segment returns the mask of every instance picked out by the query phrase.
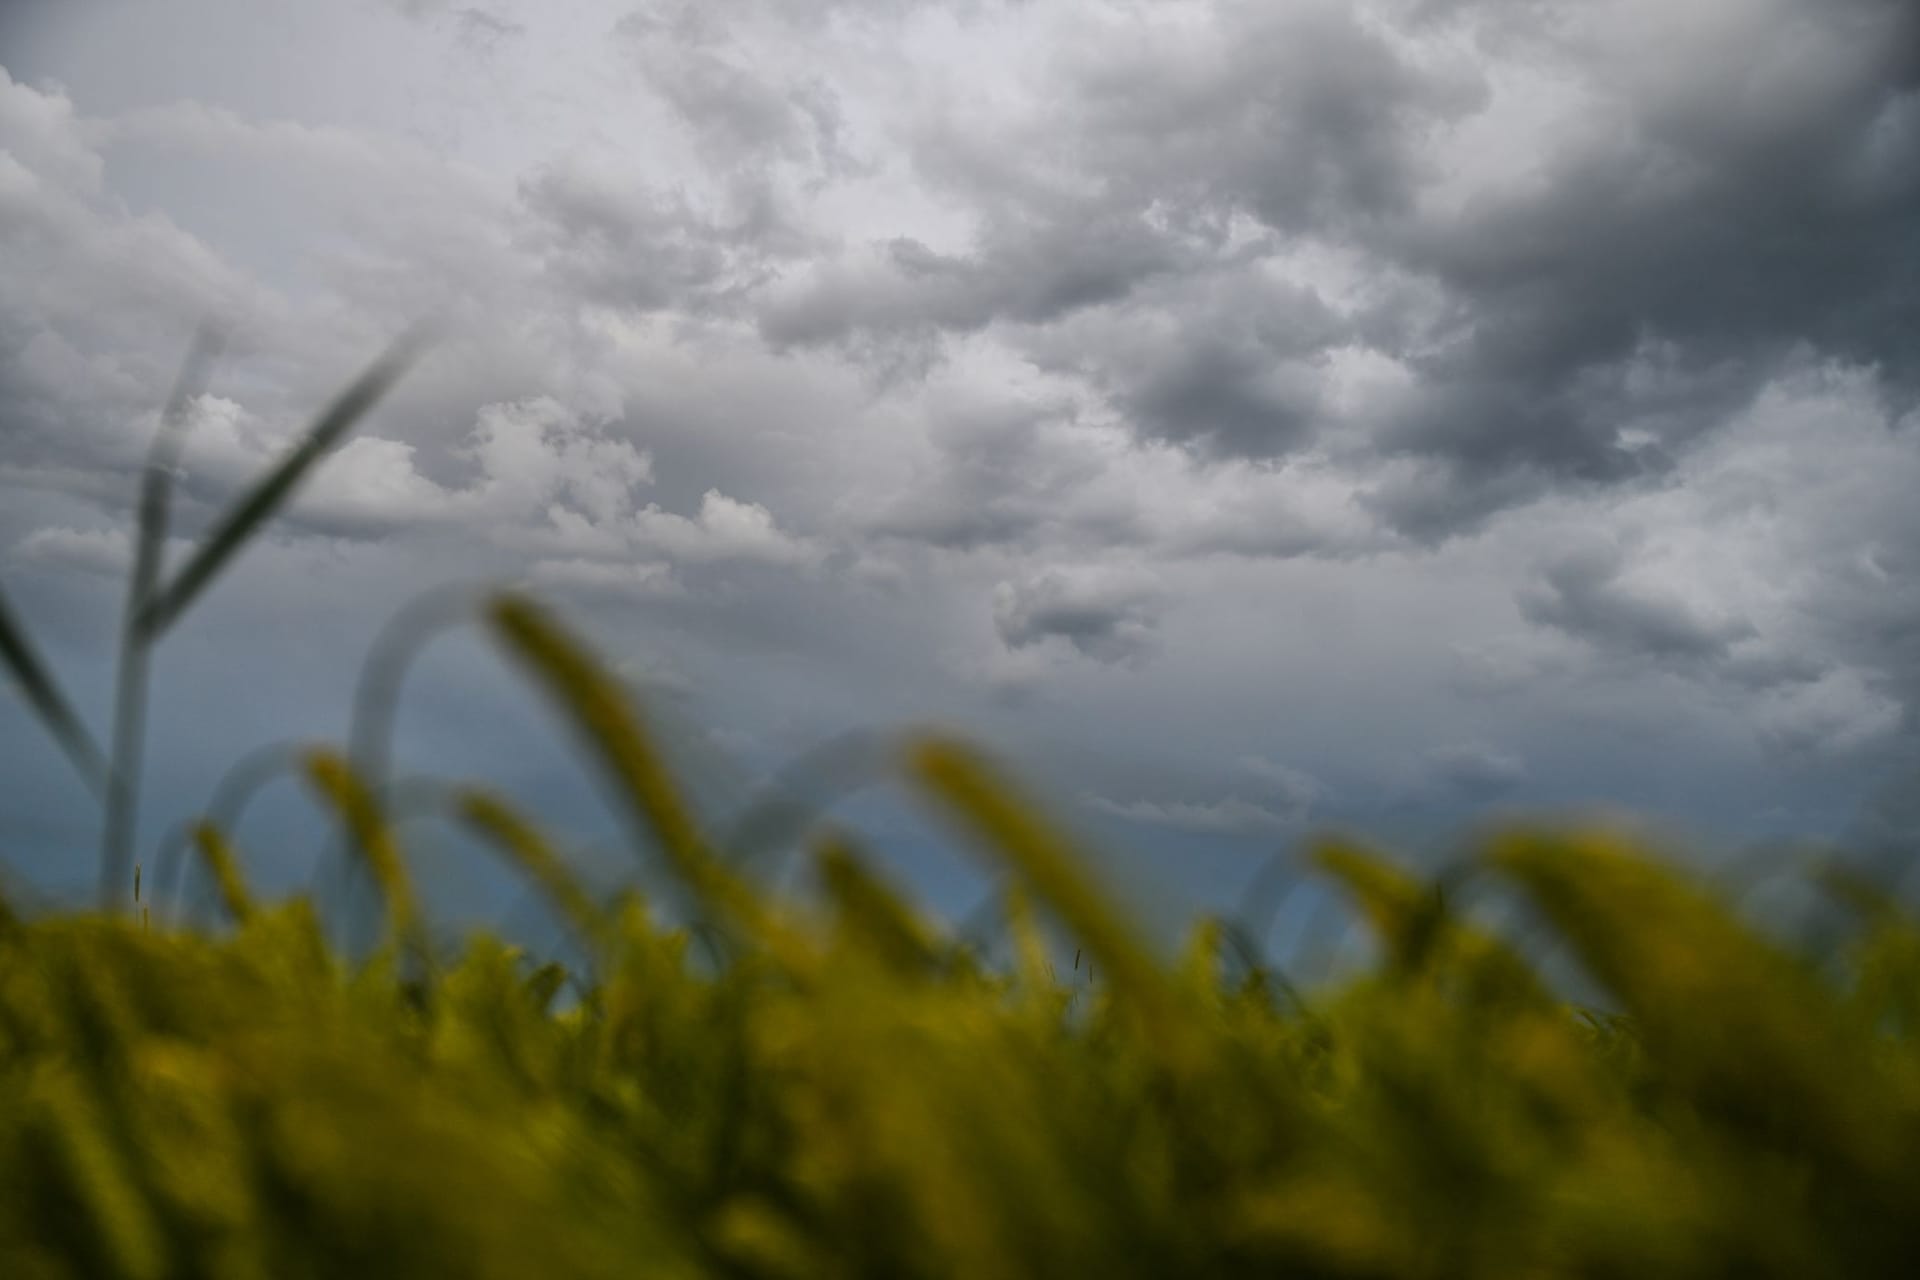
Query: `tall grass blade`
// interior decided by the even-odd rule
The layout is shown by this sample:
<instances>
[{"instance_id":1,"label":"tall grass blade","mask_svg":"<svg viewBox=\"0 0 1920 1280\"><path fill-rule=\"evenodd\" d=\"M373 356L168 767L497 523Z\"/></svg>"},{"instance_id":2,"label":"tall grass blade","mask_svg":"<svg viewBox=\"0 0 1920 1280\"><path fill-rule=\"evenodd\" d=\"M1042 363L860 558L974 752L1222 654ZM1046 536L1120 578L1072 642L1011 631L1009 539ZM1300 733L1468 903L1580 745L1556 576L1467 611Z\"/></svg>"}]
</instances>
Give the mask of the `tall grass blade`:
<instances>
[{"instance_id":1,"label":"tall grass blade","mask_svg":"<svg viewBox=\"0 0 1920 1280\"><path fill-rule=\"evenodd\" d=\"M124 629L130 637L137 629L138 619L152 598L161 573L165 543L168 533L173 479L186 432L188 406L204 389L208 373L224 344L224 337L211 326L203 326L196 334L168 400L146 459L137 518L137 534Z\"/></svg>"},{"instance_id":2,"label":"tall grass blade","mask_svg":"<svg viewBox=\"0 0 1920 1280\"><path fill-rule=\"evenodd\" d=\"M206 325L197 332L165 407L143 470L133 565L129 577L118 650L111 764L100 868L101 907L109 910L118 904L137 819L143 764L150 642L141 622L157 587L167 532L172 482L185 429L188 404L199 394L222 340Z\"/></svg>"},{"instance_id":3,"label":"tall grass blade","mask_svg":"<svg viewBox=\"0 0 1920 1280\"><path fill-rule=\"evenodd\" d=\"M197 823L193 832L195 845L215 884L223 906L229 916L236 924L243 925L253 916L253 901L239 870L238 861L229 842L219 829L210 822Z\"/></svg>"},{"instance_id":4,"label":"tall grass blade","mask_svg":"<svg viewBox=\"0 0 1920 1280\"><path fill-rule=\"evenodd\" d=\"M521 597L507 595L496 598L486 610L490 624L507 649L565 710L634 820L651 835L672 870L703 907L717 911L762 943L775 943L782 932L744 880L729 871L714 854L622 687L585 648L542 610Z\"/></svg>"},{"instance_id":5,"label":"tall grass blade","mask_svg":"<svg viewBox=\"0 0 1920 1280\"><path fill-rule=\"evenodd\" d=\"M168 631L226 564L288 500L318 462L342 441L351 428L398 382L418 356L427 336L418 328L406 334L384 353L316 419L295 447L237 503L224 514L172 581L150 601L140 616L140 632L150 642Z\"/></svg>"},{"instance_id":6,"label":"tall grass blade","mask_svg":"<svg viewBox=\"0 0 1920 1280\"><path fill-rule=\"evenodd\" d=\"M1140 942L1143 933L1100 894L1084 869L1084 860L1069 839L1036 811L972 751L954 742L931 736L910 746L906 764L917 783L964 829L1011 866L1084 943L1091 955L1110 976L1111 984L1129 998L1155 1031L1171 1038L1178 1032L1175 1004L1163 972Z\"/></svg>"},{"instance_id":7,"label":"tall grass blade","mask_svg":"<svg viewBox=\"0 0 1920 1280\"><path fill-rule=\"evenodd\" d=\"M479 790L463 790L454 797L455 810L462 819L502 850L546 894L585 941L596 947L609 936L609 922L538 830L498 797Z\"/></svg>"},{"instance_id":8,"label":"tall grass blade","mask_svg":"<svg viewBox=\"0 0 1920 1280\"><path fill-rule=\"evenodd\" d=\"M418 655L433 639L473 617L484 590L474 584L458 583L441 585L409 601L389 619L377 635L361 667L354 694L348 740L348 757L365 785L378 794L386 788L394 723L404 681Z\"/></svg>"},{"instance_id":9,"label":"tall grass blade","mask_svg":"<svg viewBox=\"0 0 1920 1280\"><path fill-rule=\"evenodd\" d=\"M885 968L904 975L926 974L937 960L938 948L919 916L871 871L848 837L833 832L816 845L816 858L824 888L833 904L839 931L848 941L880 961Z\"/></svg>"},{"instance_id":10,"label":"tall grass blade","mask_svg":"<svg viewBox=\"0 0 1920 1280\"><path fill-rule=\"evenodd\" d=\"M317 750L308 754L305 761L306 778L339 818L368 867L385 900L391 932L412 949L423 963L431 961L411 883L400 850L379 804L343 758L330 750Z\"/></svg>"},{"instance_id":11,"label":"tall grass blade","mask_svg":"<svg viewBox=\"0 0 1920 1280\"><path fill-rule=\"evenodd\" d=\"M97 746L65 698L3 593L0 593L0 658L20 688L34 712L88 786L102 795L107 791L108 767Z\"/></svg>"}]
</instances>

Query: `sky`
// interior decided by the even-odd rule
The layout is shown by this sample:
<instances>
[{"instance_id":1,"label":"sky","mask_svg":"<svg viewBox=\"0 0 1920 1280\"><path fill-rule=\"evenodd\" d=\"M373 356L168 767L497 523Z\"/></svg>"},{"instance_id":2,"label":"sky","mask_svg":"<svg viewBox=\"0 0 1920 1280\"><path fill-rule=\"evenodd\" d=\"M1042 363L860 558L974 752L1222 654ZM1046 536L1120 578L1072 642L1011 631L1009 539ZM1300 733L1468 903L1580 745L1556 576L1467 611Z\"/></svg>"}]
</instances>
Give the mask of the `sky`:
<instances>
[{"instance_id":1,"label":"sky","mask_svg":"<svg viewBox=\"0 0 1920 1280\"><path fill-rule=\"evenodd\" d=\"M1173 912L1232 901L1271 854L1329 826L1434 848L1489 813L1630 814L1704 851L1763 840L1891 838L1911 825L1920 652L1920 4L1907 0L588 0L563 6L510 0L7 0L0 4L0 581L94 725L103 726L138 468L195 327L217 322L229 341L188 418L171 563L336 391L412 321L436 318L440 340L159 653L142 848L203 806L227 769L265 742L343 739L359 662L399 608L442 583L514 584L558 606L632 682L720 822L772 771L851 730L941 724L1012 760L1132 892ZM545 816L611 875L610 819L551 720L472 627L434 640L409 676L395 754L403 770L486 778ZM0 693L0 864L53 895L91 876L98 816L21 704ZM851 803L902 880L956 913L987 883L883 778ZM269 882L298 884L324 843L292 787L265 806L247 856ZM450 906L499 908L500 886L448 849L422 854Z\"/></svg>"}]
</instances>

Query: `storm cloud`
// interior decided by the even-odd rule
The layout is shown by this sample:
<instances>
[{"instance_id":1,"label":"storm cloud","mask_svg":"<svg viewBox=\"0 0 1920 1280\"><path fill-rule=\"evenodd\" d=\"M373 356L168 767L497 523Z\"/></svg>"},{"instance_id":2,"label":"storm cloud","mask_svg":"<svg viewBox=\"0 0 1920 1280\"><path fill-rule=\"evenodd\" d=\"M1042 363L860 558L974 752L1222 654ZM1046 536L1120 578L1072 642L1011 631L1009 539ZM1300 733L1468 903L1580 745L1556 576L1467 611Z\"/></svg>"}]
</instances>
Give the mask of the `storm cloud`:
<instances>
[{"instance_id":1,"label":"storm cloud","mask_svg":"<svg viewBox=\"0 0 1920 1280\"><path fill-rule=\"evenodd\" d=\"M356 656L401 603L443 580L519 582L556 599L630 669L672 670L689 714L737 750L715 793L849 727L928 719L960 724L1051 770L1082 816L1144 843L1195 896L1224 895L1244 870L1178 852L1181 834L1258 845L1323 821L1411 825L1471 803L1620 805L1749 834L1838 830L1880 775L1911 755L1920 684L1920 7L1907 0L1303 0L644 3L262 3L10 5L0 23L0 578L76 688L102 681L136 472L189 335L212 318L231 340L191 418L179 476L178 554L361 365L413 319L435 316L447 336L218 588L170 671L179 707L213 707L225 671L288 672L282 691L197 717L168 760L153 823L173 820L264 732L335 736ZM461 719L494 695L497 670L457 656L427 666L411 732L584 826L575 796ZM84 797L63 790L24 716L6 718L0 760L54 800L0 805L0 850L35 875L85 843Z\"/></svg>"}]
</instances>

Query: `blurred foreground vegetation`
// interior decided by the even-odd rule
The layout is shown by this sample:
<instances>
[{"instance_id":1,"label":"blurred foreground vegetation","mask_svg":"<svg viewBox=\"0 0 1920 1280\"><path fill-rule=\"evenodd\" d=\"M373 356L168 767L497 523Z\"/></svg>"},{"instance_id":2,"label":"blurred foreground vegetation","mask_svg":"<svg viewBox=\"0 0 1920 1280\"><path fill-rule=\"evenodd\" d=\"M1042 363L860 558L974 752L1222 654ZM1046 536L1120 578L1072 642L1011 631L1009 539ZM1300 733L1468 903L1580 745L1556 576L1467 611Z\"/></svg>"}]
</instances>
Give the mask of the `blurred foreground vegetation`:
<instances>
[{"instance_id":1,"label":"blurred foreground vegetation","mask_svg":"<svg viewBox=\"0 0 1920 1280\"><path fill-rule=\"evenodd\" d=\"M1261 1274L1320 1276L1850 1276L1908 1273L1920 1253L1920 927L1865 881L1830 872L1822 883L1858 921L1848 947L1820 965L1760 936L1703 890L1605 833L1513 830L1487 838L1464 868L1515 890L1607 995L1607 1014L1569 1005L1509 943L1474 927L1443 893L1362 850L1330 840L1309 854L1369 922L1381 946L1374 971L1303 997L1219 922L1202 922L1181 958L1159 957L1100 892L1068 840L970 749L934 737L909 740L897 761L907 782L1005 873L1013 962L994 967L907 906L845 832L817 826L805 840L822 892L809 906L768 900L698 826L614 680L539 609L508 597L488 609L493 632L569 717L638 827L696 905L690 924L671 925L634 892L603 902L585 892L534 829L485 791L450 792L453 815L515 862L571 925L588 962L573 973L478 934L452 950L429 939L379 798L339 755L316 749L301 767L334 812L385 903L385 942L352 962L331 946L311 900L256 903L223 832L203 824L195 844L232 924L217 937L128 912L6 920L0 936L0 1276L1071 1276ZM1041 912L1080 947L1071 970L1051 962Z\"/></svg>"}]
</instances>

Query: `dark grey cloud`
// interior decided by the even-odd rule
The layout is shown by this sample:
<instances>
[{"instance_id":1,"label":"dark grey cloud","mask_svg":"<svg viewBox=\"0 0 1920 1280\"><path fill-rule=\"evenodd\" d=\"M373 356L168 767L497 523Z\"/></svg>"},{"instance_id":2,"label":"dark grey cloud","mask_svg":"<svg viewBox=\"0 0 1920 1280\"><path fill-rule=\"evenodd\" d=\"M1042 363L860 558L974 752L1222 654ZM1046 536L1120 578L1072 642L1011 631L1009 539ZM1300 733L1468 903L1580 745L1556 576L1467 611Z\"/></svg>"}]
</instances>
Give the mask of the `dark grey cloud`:
<instances>
[{"instance_id":1,"label":"dark grey cloud","mask_svg":"<svg viewBox=\"0 0 1920 1280\"><path fill-rule=\"evenodd\" d=\"M1678 21L1622 6L1537 5L1518 29L1500 4L1417 6L1405 30L1362 21L1354 6L1219 4L1196 29L1122 23L1063 58L1025 123L993 131L953 119L921 131L918 163L976 214L978 230L968 251L937 253L909 240L819 271L800 289L780 293L761 323L774 341L806 344L1017 325L1045 330L1092 308L1156 318L1165 342L1149 355L1110 335L1087 334L1069 359L1146 437L1178 441L1213 456L1272 457L1310 446L1333 428L1410 467L1370 492L1369 509L1396 531L1428 543L1478 528L1497 513L1559 490L1630 486L1669 474L1679 453L1744 409L1788 360L1806 352L1877 368L1896 398L1916 391L1920 202L1920 20L1913 5L1885 0L1773 0ZM1218 312L1195 294L1153 290L1156 279L1282 261L1306 245L1351 255L1363 277L1306 339L1272 340L1253 290ZM1404 368L1410 385L1391 403L1358 410L1329 398L1323 351L1358 341ZM1530 163L1467 182L1446 167L1506 145ZM1059 335L1031 331L1008 339L1055 368L1064 360ZM1492 59L1395 37L1441 34ZM1557 120L1558 136L1531 136L1532 115Z\"/></svg>"},{"instance_id":2,"label":"dark grey cloud","mask_svg":"<svg viewBox=\"0 0 1920 1280\"><path fill-rule=\"evenodd\" d=\"M1461 533L1477 530L1496 514L1539 498L1553 487L1551 476L1533 468L1481 469L1457 459L1424 457L1404 460L1362 491L1358 500L1390 531L1427 545L1435 545Z\"/></svg>"},{"instance_id":3,"label":"dark grey cloud","mask_svg":"<svg viewBox=\"0 0 1920 1280\"><path fill-rule=\"evenodd\" d=\"M1513 792L1526 780L1527 772L1524 761L1518 756L1478 742L1452 743L1430 750L1423 759L1424 781L1444 793L1476 802L1484 802Z\"/></svg>"},{"instance_id":4,"label":"dark grey cloud","mask_svg":"<svg viewBox=\"0 0 1920 1280\"><path fill-rule=\"evenodd\" d=\"M1421 391L1382 437L1383 447L1439 460L1449 486L1475 493L1490 475L1533 475L1543 485L1622 482L1667 470L1672 451L1727 421L1797 349L1875 367L1901 397L1920 389L1913 333L1920 300L1920 103L1920 8L1882 0L1850 0L1837 6L1788 3L1733 7L1706 19L1566 38L1552 56L1591 87L1572 142L1547 160L1539 178L1441 217L1400 217L1375 243L1400 266L1441 282L1454 310L1409 357ZM1475 523L1476 503L1465 501L1456 521L1411 526L1429 536Z\"/></svg>"},{"instance_id":5,"label":"dark grey cloud","mask_svg":"<svg viewBox=\"0 0 1920 1280\"><path fill-rule=\"evenodd\" d=\"M1613 655L1651 660L1657 663L1716 662L1728 658L1732 645L1755 636L1755 628L1746 619L1705 617L1676 594L1630 584L1620 578L1625 559L1617 549L1598 549L1569 555L1545 567L1538 581L1518 596L1522 615L1536 624L1553 627L1587 641Z\"/></svg>"},{"instance_id":6,"label":"dark grey cloud","mask_svg":"<svg viewBox=\"0 0 1920 1280\"><path fill-rule=\"evenodd\" d=\"M1388 30L1367 23L1356 6L1316 2L1291 5L1221 3L1199 33L1171 32L1142 23L1112 38L1091 40L1066 61L1065 100L1053 105L1065 134L1057 148L1084 147L1087 169L1112 175L1112 188L1136 201L1244 210L1278 231L1302 234L1355 219L1371 220L1411 205L1424 164L1419 127L1435 118L1458 116L1484 101L1484 84L1466 64L1421 66L1397 47Z\"/></svg>"},{"instance_id":7,"label":"dark grey cloud","mask_svg":"<svg viewBox=\"0 0 1920 1280\"><path fill-rule=\"evenodd\" d=\"M1121 301L1145 280L1181 267L1184 255L1136 217L1120 211L1086 210L1085 215L993 226L977 249L965 255L943 254L910 237L893 238L862 260L820 269L793 291L776 298L762 315L761 328L768 340L781 345L849 344L857 339L927 339L938 335L971 333L998 321L1027 325L1044 324L1083 309Z\"/></svg>"},{"instance_id":8,"label":"dark grey cloud","mask_svg":"<svg viewBox=\"0 0 1920 1280\"><path fill-rule=\"evenodd\" d=\"M1131 417L1159 438L1192 439L1209 450L1231 455L1256 457L1283 453L1311 438L1314 425L1321 412L1320 380L1311 366L1289 365L1254 346L1213 342L1182 349L1159 367L1146 371L1137 388L1120 401Z\"/></svg>"},{"instance_id":9,"label":"dark grey cloud","mask_svg":"<svg viewBox=\"0 0 1920 1280\"><path fill-rule=\"evenodd\" d=\"M651 189L627 177L575 165L551 167L524 182L520 194L527 217L522 236L530 249L539 254L561 290L605 305L642 312L672 308L696 312L728 307L755 286L773 278L775 262L805 250L808 238L791 223L774 188L748 179L732 184L723 208L699 209L683 194Z\"/></svg>"},{"instance_id":10,"label":"dark grey cloud","mask_svg":"<svg viewBox=\"0 0 1920 1280\"><path fill-rule=\"evenodd\" d=\"M1236 270L1259 256L1235 240L1235 214L1252 210L1275 229L1407 197L1418 145L1400 123L1416 107L1451 111L1472 97L1471 86L1417 72L1343 6L1316 3L1286 9L1228 4L1193 46L1147 33L1092 41L1059 61L1059 82L1045 86L1028 122L1001 134L982 135L965 115L923 123L914 134L916 166L976 216L978 231L965 253L937 253L911 240L893 240L874 258L830 269L779 302L765 323L771 339L795 343L839 342L907 329L967 333L993 323L1045 325L1084 310L1126 304L1144 286L1172 272ZM1276 452L1262 426L1277 420L1281 437L1295 435L1296 397L1261 390L1255 349L1228 354L1224 341L1201 339L1186 360L1134 395L1153 427L1175 423L1184 387L1219 365L1238 385L1210 408L1218 425L1265 452ZM1213 431L1180 423L1181 439ZM1252 317L1243 312L1224 321L1244 328ZM1177 311L1167 317L1177 327L1193 317Z\"/></svg>"},{"instance_id":11,"label":"dark grey cloud","mask_svg":"<svg viewBox=\"0 0 1920 1280\"><path fill-rule=\"evenodd\" d=\"M613 35L631 56L647 87L661 96L691 133L703 156L717 168L762 166L779 161L801 162L823 172L844 171L853 166L853 157L844 149L841 106L833 87L817 74L784 74L755 61L729 37L734 21L727 10L694 3L656 5L629 13L614 26Z\"/></svg>"},{"instance_id":12,"label":"dark grey cloud","mask_svg":"<svg viewBox=\"0 0 1920 1280\"><path fill-rule=\"evenodd\" d=\"M932 453L909 480L882 501L865 530L882 538L897 538L955 552L989 548L1080 547L1090 552L1147 541L1151 536L1139 507L1124 494L1103 498L1097 491L1109 461L1088 453L1077 440L1071 405L1014 398L988 400L977 397L929 413L927 434Z\"/></svg>"},{"instance_id":13,"label":"dark grey cloud","mask_svg":"<svg viewBox=\"0 0 1920 1280\"><path fill-rule=\"evenodd\" d=\"M1115 664L1137 664L1152 652L1163 606L1156 586L1136 575L1122 572L1046 570L1021 582L1001 582L995 589L993 601L995 628L1003 644L1013 651L1058 639L1094 661Z\"/></svg>"},{"instance_id":14,"label":"dark grey cloud","mask_svg":"<svg viewBox=\"0 0 1920 1280\"><path fill-rule=\"evenodd\" d=\"M1303 770L1257 755L1240 757L1238 765L1241 772L1255 780L1272 803L1304 820L1312 808L1327 796L1329 789L1321 780Z\"/></svg>"},{"instance_id":15,"label":"dark grey cloud","mask_svg":"<svg viewBox=\"0 0 1920 1280\"><path fill-rule=\"evenodd\" d=\"M1048 457L1039 442L1035 406L1014 405L967 409L937 425L933 438L935 457L921 486L908 488L886 503L872 527L875 533L961 550L1026 541L1057 515L1059 499L1087 477L1088 464L1084 459Z\"/></svg>"},{"instance_id":16,"label":"dark grey cloud","mask_svg":"<svg viewBox=\"0 0 1920 1280\"><path fill-rule=\"evenodd\" d=\"M1069 325L1024 343L1030 357L1042 367L1079 376L1104 393L1140 437L1189 447L1202 459L1278 459L1312 444L1326 415L1326 353L1353 339L1352 325L1312 289L1261 277L1257 262L1207 261L1151 289L1134 308Z\"/></svg>"}]
</instances>

